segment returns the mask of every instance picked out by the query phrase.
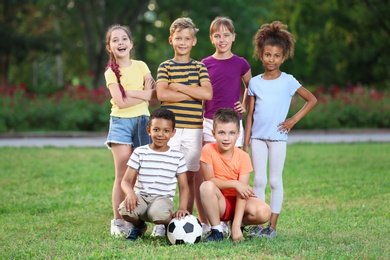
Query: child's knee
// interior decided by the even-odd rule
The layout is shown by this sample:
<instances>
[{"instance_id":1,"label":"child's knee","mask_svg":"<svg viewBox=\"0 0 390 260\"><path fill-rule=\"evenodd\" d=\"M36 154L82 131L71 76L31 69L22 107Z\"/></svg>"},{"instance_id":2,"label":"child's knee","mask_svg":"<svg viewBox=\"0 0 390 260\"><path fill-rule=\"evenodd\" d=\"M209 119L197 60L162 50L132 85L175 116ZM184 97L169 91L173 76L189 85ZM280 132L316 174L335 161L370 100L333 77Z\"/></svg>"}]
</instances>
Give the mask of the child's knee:
<instances>
[{"instance_id":1,"label":"child's knee","mask_svg":"<svg viewBox=\"0 0 390 260\"><path fill-rule=\"evenodd\" d=\"M200 188L199 188L201 196L207 194L207 196L212 193L214 192L216 186L215 185L212 181L204 181L200 186Z\"/></svg>"},{"instance_id":2,"label":"child's knee","mask_svg":"<svg viewBox=\"0 0 390 260\"><path fill-rule=\"evenodd\" d=\"M152 223L158 224L165 223L163 222L170 221L172 218L172 211L168 209L164 210L160 209L155 208L157 209L151 210L149 210L148 215L148 219L150 219Z\"/></svg>"}]
</instances>

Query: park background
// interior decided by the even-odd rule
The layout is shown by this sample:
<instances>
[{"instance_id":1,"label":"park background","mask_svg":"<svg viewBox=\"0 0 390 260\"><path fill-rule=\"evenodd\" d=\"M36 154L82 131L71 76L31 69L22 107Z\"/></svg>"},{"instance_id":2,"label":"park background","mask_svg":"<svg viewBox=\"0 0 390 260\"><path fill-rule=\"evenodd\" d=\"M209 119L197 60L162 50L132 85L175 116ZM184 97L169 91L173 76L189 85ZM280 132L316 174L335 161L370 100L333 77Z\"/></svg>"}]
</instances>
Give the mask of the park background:
<instances>
[{"instance_id":1,"label":"park background","mask_svg":"<svg viewBox=\"0 0 390 260\"><path fill-rule=\"evenodd\" d=\"M292 74L317 96L319 104L292 129L338 129L360 131L364 128L390 129L389 65L390 51L390 23L388 16L390 9L388 0L295 0L262 1L258 0L183 1L175 0L154 1L64 0L1 0L0 5L0 136L16 133L32 132L48 136L62 132L76 131L107 133L110 109L109 94L102 77L108 56L103 48L106 29L114 23L129 25L133 32L136 46L136 58L146 61L155 77L158 63L174 56L168 41L168 28L172 21L181 16L190 16L199 28L198 43L193 49L192 58L199 60L213 53L214 49L209 40L208 25L216 16L225 15L234 20L237 36L232 51L250 61L253 76L262 72L262 64L253 58L252 37L263 23L279 20L287 25L297 39L295 57L283 64L282 70ZM112 217L110 198L114 175L112 155L102 144L100 148L70 147L0 147L0 259L389 259L389 182L389 143L361 143L316 144L300 143L289 145L284 172L285 194L283 213L278 229L278 240L247 240L236 245L225 239L222 243L170 246L167 240L150 238L151 225L145 237L133 244L109 236L109 222ZM299 108L299 99L293 99L291 112ZM159 102L151 102L151 109L159 106ZM267 202L270 193L267 187Z\"/></svg>"},{"instance_id":2,"label":"park background","mask_svg":"<svg viewBox=\"0 0 390 260\"><path fill-rule=\"evenodd\" d=\"M390 10L388 1L372 0L358 1L324 0L270 1L248 0L192 1L170 0L165 1L145 0L118 1L98 0L73 1L67 0L46 1L5 0L0 3L0 97L2 105L0 109L0 133L27 132L68 131L107 132L110 111L109 92L105 86L103 74L108 58L105 48L105 34L108 27L113 24L130 25L135 41L135 58L145 61L155 78L158 65L163 61L173 57L173 51L168 42L169 27L173 20L182 16L191 17L199 29L197 36L198 42L191 54L192 58L199 60L214 53L214 48L209 41L209 24L217 16L229 16L234 22L237 35L233 48L233 52L246 58L252 66L252 75L257 75L263 71L261 62L253 58L253 36L263 23L281 20L296 37L295 57L284 62L282 70L293 75L319 98L319 103L314 110L297 125L294 129L390 128L390 62L390 21L387 17ZM301 107L300 99L293 98L291 114ZM152 101L151 110L159 106L159 102Z\"/></svg>"}]
</instances>

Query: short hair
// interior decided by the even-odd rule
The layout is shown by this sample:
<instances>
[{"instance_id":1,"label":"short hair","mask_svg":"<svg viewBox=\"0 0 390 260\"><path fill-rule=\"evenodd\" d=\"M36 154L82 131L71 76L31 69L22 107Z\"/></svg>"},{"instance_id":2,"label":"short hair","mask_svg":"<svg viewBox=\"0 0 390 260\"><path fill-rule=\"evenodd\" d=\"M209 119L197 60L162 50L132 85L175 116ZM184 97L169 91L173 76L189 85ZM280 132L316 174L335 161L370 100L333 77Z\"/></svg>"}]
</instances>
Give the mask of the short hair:
<instances>
[{"instance_id":1,"label":"short hair","mask_svg":"<svg viewBox=\"0 0 390 260\"><path fill-rule=\"evenodd\" d=\"M196 34L199 30L195 25L191 19L187 17L182 17L177 19L171 24L170 29L170 36L172 36L176 31L180 31L184 29L188 29L192 30L194 35L196 35Z\"/></svg>"},{"instance_id":2,"label":"short hair","mask_svg":"<svg viewBox=\"0 0 390 260\"><path fill-rule=\"evenodd\" d=\"M228 123L232 123L236 124L238 130L240 130L240 118L238 112L230 108L220 108L214 113L213 118L213 129L215 129L217 124L221 123L225 124Z\"/></svg>"},{"instance_id":3,"label":"short hair","mask_svg":"<svg viewBox=\"0 0 390 260\"><path fill-rule=\"evenodd\" d=\"M151 125L151 123L153 119L164 119L168 120L172 122L172 128L175 129L175 116L173 112L165 108L158 108L152 112L149 118L149 128Z\"/></svg>"},{"instance_id":4,"label":"short hair","mask_svg":"<svg viewBox=\"0 0 390 260\"><path fill-rule=\"evenodd\" d=\"M221 27L225 27L233 34L235 34L235 29L233 23L233 22L230 18L221 16L219 16L215 18L210 25L210 30L209 28L210 35L211 35Z\"/></svg>"}]
</instances>

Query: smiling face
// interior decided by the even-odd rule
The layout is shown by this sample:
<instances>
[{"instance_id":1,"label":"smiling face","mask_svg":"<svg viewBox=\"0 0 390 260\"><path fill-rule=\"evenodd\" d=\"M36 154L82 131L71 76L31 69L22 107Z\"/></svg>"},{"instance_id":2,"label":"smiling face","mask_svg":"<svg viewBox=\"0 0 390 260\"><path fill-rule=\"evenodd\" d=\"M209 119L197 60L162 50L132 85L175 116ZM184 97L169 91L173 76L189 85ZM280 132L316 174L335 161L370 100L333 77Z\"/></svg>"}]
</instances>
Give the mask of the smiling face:
<instances>
[{"instance_id":1,"label":"smiling face","mask_svg":"<svg viewBox=\"0 0 390 260\"><path fill-rule=\"evenodd\" d=\"M233 151L236 142L238 138L240 133L236 123L232 122L226 123L218 122L217 124L216 122L213 132L214 137L218 146L219 151L221 154L224 153L228 152Z\"/></svg>"},{"instance_id":2,"label":"smiling face","mask_svg":"<svg viewBox=\"0 0 390 260\"><path fill-rule=\"evenodd\" d=\"M119 29L114 29L111 33L108 45L106 47L108 52L112 53L116 59L125 59L123 58L129 59L130 57L130 52L133 47L133 43L130 39L129 36L125 30L118 28Z\"/></svg>"},{"instance_id":3,"label":"smiling face","mask_svg":"<svg viewBox=\"0 0 390 260\"><path fill-rule=\"evenodd\" d=\"M220 26L218 30L214 31L210 37L210 39L212 43L216 49L216 52L222 54L222 53L231 52L232 43L234 42L235 38L235 34L228 30L228 28L224 26Z\"/></svg>"},{"instance_id":4,"label":"smiling face","mask_svg":"<svg viewBox=\"0 0 390 260\"><path fill-rule=\"evenodd\" d=\"M191 51L192 47L196 45L197 40L194 33L192 29L188 28L184 28L186 29L176 30L169 38L169 43L172 45L175 52L175 55L182 56L189 56Z\"/></svg>"},{"instance_id":5,"label":"smiling face","mask_svg":"<svg viewBox=\"0 0 390 260\"><path fill-rule=\"evenodd\" d=\"M263 65L266 71L272 71L279 70L280 66L284 61L285 59L283 55L283 49L281 46L277 45L266 45L262 54L261 59L263 63Z\"/></svg>"},{"instance_id":6,"label":"smiling face","mask_svg":"<svg viewBox=\"0 0 390 260\"><path fill-rule=\"evenodd\" d=\"M152 139L152 143L150 146L152 150L163 152L168 150L169 148L167 144L171 137L173 137L175 133L175 129L173 128L173 124L171 120L169 120L162 118L153 118L150 122L150 126L147 127L147 131L149 135Z\"/></svg>"}]
</instances>

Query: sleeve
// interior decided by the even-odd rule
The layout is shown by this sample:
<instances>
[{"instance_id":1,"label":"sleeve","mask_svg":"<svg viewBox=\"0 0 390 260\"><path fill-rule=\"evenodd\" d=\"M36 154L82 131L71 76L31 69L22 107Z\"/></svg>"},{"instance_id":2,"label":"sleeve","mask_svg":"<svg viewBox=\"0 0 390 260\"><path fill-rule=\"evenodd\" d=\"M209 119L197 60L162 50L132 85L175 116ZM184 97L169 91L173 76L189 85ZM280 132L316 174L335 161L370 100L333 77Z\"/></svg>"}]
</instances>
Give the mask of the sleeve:
<instances>
[{"instance_id":1,"label":"sleeve","mask_svg":"<svg viewBox=\"0 0 390 260\"><path fill-rule=\"evenodd\" d=\"M183 173L185 173L189 170L187 168L185 158L183 153L179 160L178 170L177 171L177 175L179 175Z\"/></svg>"},{"instance_id":2,"label":"sleeve","mask_svg":"<svg viewBox=\"0 0 390 260\"><path fill-rule=\"evenodd\" d=\"M200 161L201 161L207 164L212 164L212 157L211 152L212 152L211 148L211 144L205 144L207 145L203 146L201 154Z\"/></svg>"},{"instance_id":3,"label":"sleeve","mask_svg":"<svg viewBox=\"0 0 390 260\"><path fill-rule=\"evenodd\" d=\"M248 87L248 95L251 96L255 96L253 89L253 87L255 80L253 77L252 79L250 79Z\"/></svg>"},{"instance_id":4,"label":"sleeve","mask_svg":"<svg viewBox=\"0 0 390 260\"><path fill-rule=\"evenodd\" d=\"M242 154L241 152L240 165L240 173L249 173L253 171L252 163L250 158L248 154L244 152Z\"/></svg>"},{"instance_id":5,"label":"sleeve","mask_svg":"<svg viewBox=\"0 0 390 260\"><path fill-rule=\"evenodd\" d=\"M115 74L112 70L111 68L108 68L105 72L104 74L106 82L106 85L108 89L109 85L114 83L117 84L118 82L118 81Z\"/></svg>"},{"instance_id":6,"label":"sleeve","mask_svg":"<svg viewBox=\"0 0 390 260\"><path fill-rule=\"evenodd\" d=\"M136 170L139 170L140 166L140 160L139 149L136 148L132 154L131 155L128 161L127 165L132 168Z\"/></svg>"},{"instance_id":7,"label":"sleeve","mask_svg":"<svg viewBox=\"0 0 390 260\"><path fill-rule=\"evenodd\" d=\"M210 81L208 72L207 68L204 63L198 62L199 68L199 82L201 82Z\"/></svg>"},{"instance_id":8,"label":"sleeve","mask_svg":"<svg viewBox=\"0 0 390 260\"><path fill-rule=\"evenodd\" d=\"M296 92L301 86L301 85L298 80L296 80L294 76L290 75L289 76L289 85L288 83L289 87L290 95L293 96Z\"/></svg>"},{"instance_id":9,"label":"sleeve","mask_svg":"<svg viewBox=\"0 0 390 260\"><path fill-rule=\"evenodd\" d=\"M156 82L169 82L168 72L166 64L166 62L164 62L160 64L157 71L157 78Z\"/></svg>"},{"instance_id":10,"label":"sleeve","mask_svg":"<svg viewBox=\"0 0 390 260\"><path fill-rule=\"evenodd\" d=\"M146 63L142 61L140 61L140 67L143 74L143 76L144 76L149 73L151 73L151 72Z\"/></svg>"},{"instance_id":11,"label":"sleeve","mask_svg":"<svg viewBox=\"0 0 390 260\"><path fill-rule=\"evenodd\" d=\"M242 63L241 70L241 77L245 75L250 69L251 68L249 63L248 62L245 58L241 58L242 61L240 62Z\"/></svg>"}]
</instances>

